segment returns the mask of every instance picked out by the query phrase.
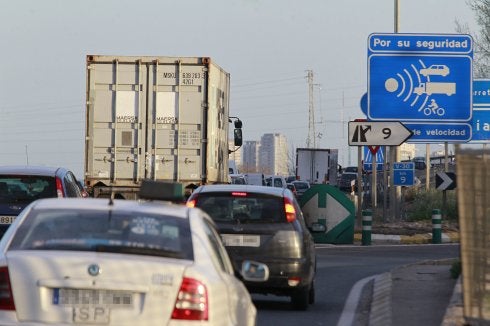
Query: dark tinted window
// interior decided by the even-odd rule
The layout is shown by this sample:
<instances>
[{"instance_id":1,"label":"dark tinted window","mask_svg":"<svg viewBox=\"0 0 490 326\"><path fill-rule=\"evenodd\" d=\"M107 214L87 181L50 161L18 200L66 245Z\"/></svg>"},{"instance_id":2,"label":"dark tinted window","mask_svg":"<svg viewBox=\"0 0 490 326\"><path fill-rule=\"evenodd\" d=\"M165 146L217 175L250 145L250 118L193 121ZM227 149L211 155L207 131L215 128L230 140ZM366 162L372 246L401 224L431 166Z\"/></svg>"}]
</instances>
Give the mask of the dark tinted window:
<instances>
[{"instance_id":1,"label":"dark tinted window","mask_svg":"<svg viewBox=\"0 0 490 326\"><path fill-rule=\"evenodd\" d=\"M33 210L19 227L8 250L64 250L93 251L160 256L187 259L193 259L189 220L174 217L127 211L123 212L111 212L96 210L66 210L48 209L44 210Z\"/></svg>"},{"instance_id":2,"label":"dark tinted window","mask_svg":"<svg viewBox=\"0 0 490 326\"><path fill-rule=\"evenodd\" d=\"M257 223L286 222L284 207L284 199L280 197L265 194L245 193L241 192L239 193L220 192L216 193L203 193L198 195L196 206L202 209L217 222L233 222L237 219L244 223Z\"/></svg>"},{"instance_id":3,"label":"dark tinted window","mask_svg":"<svg viewBox=\"0 0 490 326\"><path fill-rule=\"evenodd\" d=\"M0 175L0 203L20 203L27 204L37 199L46 198L57 197L55 178L46 176L32 176Z\"/></svg>"},{"instance_id":4,"label":"dark tinted window","mask_svg":"<svg viewBox=\"0 0 490 326\"><path fill-rule=\"evenodd\" d=\"M65 175L64 180L64 184L66 191L66 197L81 197L81 193L75 177L71 172L69 172Z\"/></svg>"},{"instance_id":5,"label":"dark tinted window","mask_svg":"<svg viewBox=\"0 0 490 326\"><path fill-rule=\"evenodd\" d=\"M309 184L305 182L297 182L297 181L293 183L297 190L305 190L309 188Z\"/></svg>"}]
</instances>

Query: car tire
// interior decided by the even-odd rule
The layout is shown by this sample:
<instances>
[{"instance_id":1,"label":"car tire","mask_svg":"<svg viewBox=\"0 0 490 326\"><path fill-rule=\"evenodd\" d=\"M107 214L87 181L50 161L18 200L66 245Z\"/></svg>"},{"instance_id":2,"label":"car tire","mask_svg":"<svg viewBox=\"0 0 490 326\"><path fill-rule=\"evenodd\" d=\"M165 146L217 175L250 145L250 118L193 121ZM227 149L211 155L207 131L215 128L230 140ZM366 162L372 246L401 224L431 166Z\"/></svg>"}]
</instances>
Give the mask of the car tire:
<instances>
[{"instance_id":1,"label":"car tire","mask_svg":"<svg viewBox=\"0 0 490 326\"><path fill-rule=\"evenodd\" d=\"M309 304L314 304L315 302L315 288L314 283L313 281L310 287L308 301Z\"/></svg>"},{"instance_id":2,"label":"car tire","mask_svg":"<svg viewBox=\"0 0 490 326\"><path fill-rule=\"evenodd\" d=\"M291 297L291 302L295 310L301 310L303 311L308 309L309 302L310 298L310 291L309 287L305 287L305 288L300 289L292 294Z\"/></svg>"}]
</instances>

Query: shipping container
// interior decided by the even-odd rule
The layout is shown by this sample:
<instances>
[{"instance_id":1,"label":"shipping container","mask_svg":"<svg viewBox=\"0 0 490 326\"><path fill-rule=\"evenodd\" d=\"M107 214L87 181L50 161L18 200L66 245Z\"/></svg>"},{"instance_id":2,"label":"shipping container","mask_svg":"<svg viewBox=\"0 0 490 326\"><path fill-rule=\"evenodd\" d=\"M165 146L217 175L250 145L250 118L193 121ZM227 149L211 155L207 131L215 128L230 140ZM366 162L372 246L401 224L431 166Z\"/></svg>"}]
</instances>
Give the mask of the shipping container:
<instances>
[{"instance_id":1,"label":"shipping container","mask_svg":"<svg viewBox=\"0 0 490 326\"><path fill-rule=\"evenodd\" d=\"M136 194L143 179L183 183L188 191L204 183L226 183L228 179L228 147L230 75L206 57L116 56L88 55L86 62L86 128L85 151L85 178L87 186L94 197L107 197L113 192L116 198L137 198Z\"/></svg>"},{"instance_id":2,"label":"shipping container","mask_svg":"<svg viewBox=\"0 0 490 326\"><path fill-rule=\"evenodd\" d=\"M309 182L311 184L324 184L337 185L338 157L338 149L299 148L298 148L296 150L296 179Z\"/></svg>"}]
</instances>

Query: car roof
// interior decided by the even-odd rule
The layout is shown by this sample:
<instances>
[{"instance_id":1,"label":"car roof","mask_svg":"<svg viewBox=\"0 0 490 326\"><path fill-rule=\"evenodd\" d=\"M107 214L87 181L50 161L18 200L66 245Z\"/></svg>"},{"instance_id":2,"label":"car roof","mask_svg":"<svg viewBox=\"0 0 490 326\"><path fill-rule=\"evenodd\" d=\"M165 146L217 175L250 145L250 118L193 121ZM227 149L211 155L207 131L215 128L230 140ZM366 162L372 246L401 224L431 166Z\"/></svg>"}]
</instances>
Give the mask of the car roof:
<instances>
[{"instance_id":1,"label":"car roof","mask_svg":"<svg viewBox=\"0 0 490 326\"><path fill-rule=\"evenodd\" d=\"M195 190L200 193L213 192L222 192L237 191L258 193L265 194L280 196L282 197L284 194L284 188L263 186L253 185L244 185L234 184L228 185L204 185Z\"/></svg>"},{"instance_id":2,"label":"car roof","mask_svg":"<svg viewBox=\"0 0 490 326\"><path fill-rule=\"evenodd\" d=\"M49 198L45 199L39 199L33 203L33 209L66 209L112 211L137 211L156 214L172 215L173 216L183 218L187 218L189 209L184 205L174 204L166 202L157 201L127 200L120 200L116 199L112 200L112 205L110 199L96 198Z\"/></svg>"},{"instance_id":3,"label":"car roof","mask_svg":"<svg viewBox=\"0 0 490 326\"><path fill-rule=\"evenodd\" d=\"M67 171L66 169L59 167L38 166L22 165L17 165L15 166L0 166L0 175L10 174L15 175L32 175L51 176L55 176L57 172L62 170Z\"/></svg>"}]
</instances>

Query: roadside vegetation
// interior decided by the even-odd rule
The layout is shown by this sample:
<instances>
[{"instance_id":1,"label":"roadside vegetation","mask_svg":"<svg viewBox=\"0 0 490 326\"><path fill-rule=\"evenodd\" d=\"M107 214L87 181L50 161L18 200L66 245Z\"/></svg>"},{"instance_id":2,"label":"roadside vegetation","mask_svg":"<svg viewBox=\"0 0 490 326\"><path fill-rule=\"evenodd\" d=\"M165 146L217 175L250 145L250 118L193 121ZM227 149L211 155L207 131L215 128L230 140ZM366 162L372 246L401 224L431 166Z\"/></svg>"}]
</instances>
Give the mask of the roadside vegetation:
<instances>
[{"instance_id":1,"label":"roadside vegetation","mask_svg":"<svg viewBox=\"0 0 490 326\"><path fill-rule=\"evenodd\" d=\"M432 189L428 191L424 189L419 189L406 192L404 198L404 219L407 221L416 221L431 220L432 216L432 211L435 209L440 209L444 219L447 220L457 222L458 218L458 212L456 196L456 191L452 190L446 192L446 205L444 205L443 192L438 190Z\"/></svg>"}]
</instances>

